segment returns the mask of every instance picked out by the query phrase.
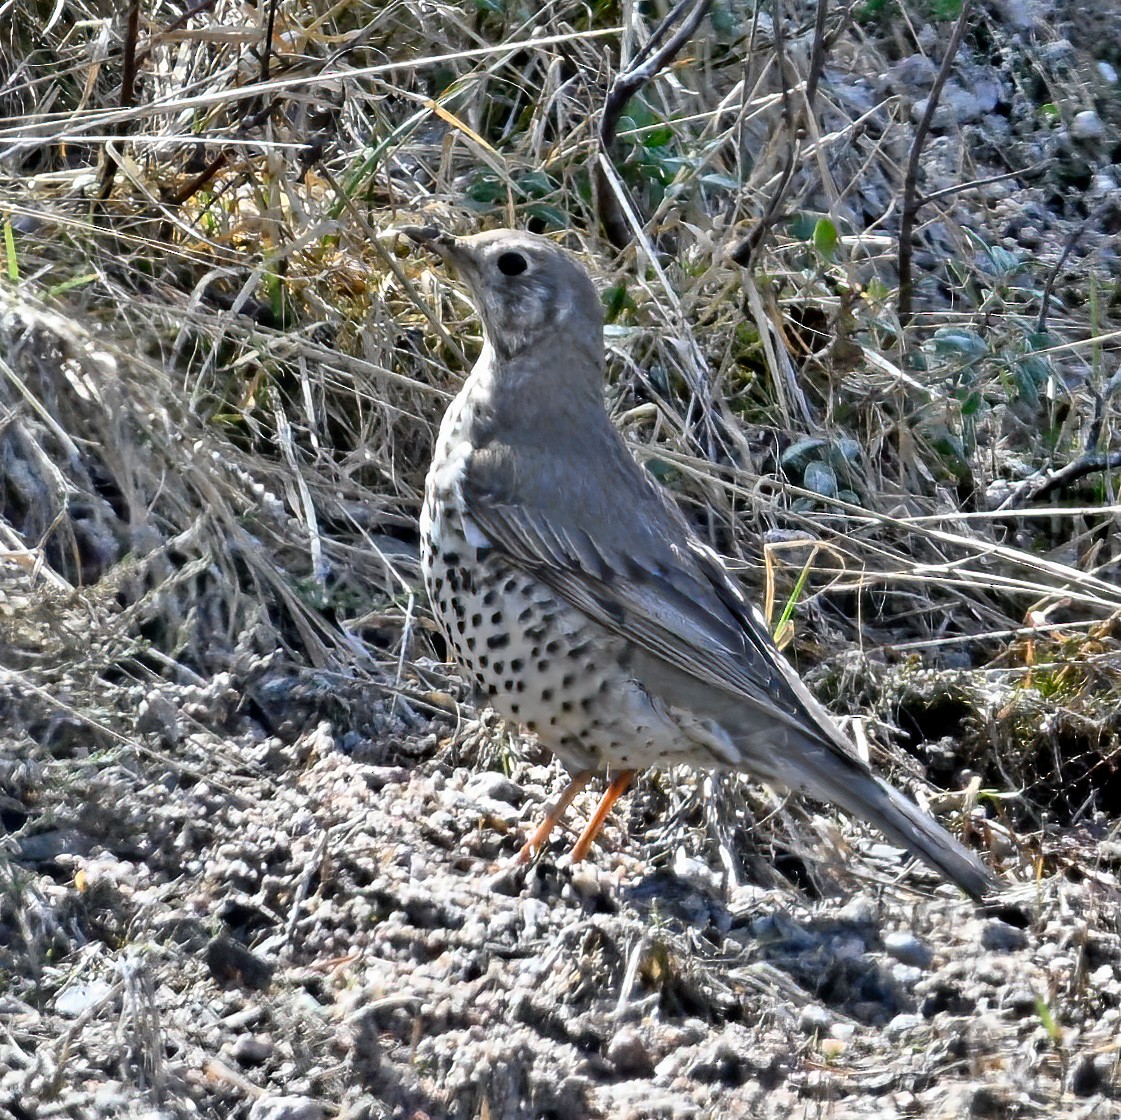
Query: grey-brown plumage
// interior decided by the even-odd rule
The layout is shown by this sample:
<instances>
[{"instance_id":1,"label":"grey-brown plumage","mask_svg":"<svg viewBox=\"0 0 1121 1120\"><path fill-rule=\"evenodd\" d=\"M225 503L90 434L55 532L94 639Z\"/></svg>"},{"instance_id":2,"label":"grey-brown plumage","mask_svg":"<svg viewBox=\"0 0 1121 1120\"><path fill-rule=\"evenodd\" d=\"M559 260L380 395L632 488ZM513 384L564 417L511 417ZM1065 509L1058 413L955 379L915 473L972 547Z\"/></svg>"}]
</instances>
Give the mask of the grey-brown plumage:
<instances>
[{"instance_id":1,"label":"grey-brown plumage","mask_svg":"<svg viewBox=\"0 0 1121 1120\"><path fill-rule=\"evenodd\" d=\"M541 237L503 230L458 239L431 229L408 229L407 235L437 251L469 286L483 321L485 349L443 420L427 481L421 528L425 580L435 615L457 657L502 716L525 725L579 774L621 769L613 790L620 793L635 768L677 764L745 771L766 782L835 803L877 827L979 900L999 887L978 859L907 799L873 775L771 641L765 626L716 555L693 535L683 517L632 458L603 407L602 307L590 278L574 257Z\"/></svg>"}]
</instances>

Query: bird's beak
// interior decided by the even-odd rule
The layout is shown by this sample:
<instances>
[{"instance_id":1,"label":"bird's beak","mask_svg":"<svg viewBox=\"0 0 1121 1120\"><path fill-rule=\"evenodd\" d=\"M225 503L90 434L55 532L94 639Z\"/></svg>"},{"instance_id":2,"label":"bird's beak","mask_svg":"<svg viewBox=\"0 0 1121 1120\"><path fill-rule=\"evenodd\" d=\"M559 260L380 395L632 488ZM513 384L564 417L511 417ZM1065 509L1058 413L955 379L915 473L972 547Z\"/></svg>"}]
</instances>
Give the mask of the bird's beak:
<instances>
[{"instance_id":1,"label":"bird's beak","mask_svg":"<svg viewBox=\"0 0 1121 1120\"><path fill-rule=\"evenodd\" d=\"M478 266L471 246L464 239L458 238L433 226L399 226L399 231L416 244L435 252L441 259L445 265L450 265L458 277L473 288Z\"/></svg>"},{"instance_id":2,"label":"bird's beak","mask_svg":"<svg viewBox=\"0 0 1121 1120\"><path fill-rule=\"evenodd\" d=\"M416 244L432 250L444 259L455 263L457 242L455 237L433 226L401 226L398 231Z\"/></svg>"}]
</instances>

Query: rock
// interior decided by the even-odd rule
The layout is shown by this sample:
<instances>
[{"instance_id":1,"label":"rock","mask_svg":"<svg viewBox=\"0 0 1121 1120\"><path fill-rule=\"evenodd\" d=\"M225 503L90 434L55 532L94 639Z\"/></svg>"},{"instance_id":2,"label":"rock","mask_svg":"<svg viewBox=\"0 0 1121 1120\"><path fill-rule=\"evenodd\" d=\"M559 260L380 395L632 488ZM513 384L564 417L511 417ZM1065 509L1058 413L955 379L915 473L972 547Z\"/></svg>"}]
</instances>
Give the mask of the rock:
<instances>
[{"instance_id":1,"label":"rock","mask_svg":"<svg viewBox=\"0 0 1121 1120\"><path fill-rule=\"evenodd\" d=\"M1022 949L1027 946L1028 940L1026 932L1009 925L1002 921L996 920L985 923L981 935L981 944L984 949L996 952L1008 952Z\"/></svg>"},{"instance_id":2,"label":"rock","mask_svg":"<svg viewBox=\"0 0 1121 1120\"><path fill-rule=\"evenodd\" d=\"M798 1018L798 1025L800 1030L807 1034L827 1034L835 1020L834 1015L825 1008L817 1004L808 1004L801 1009Z\"/></svg>"},{"instance_id":3,"label":"rock","mask_svg":"<svg viewBox=\"0 0 1121 1120\"><path fill-rule=\"evenodd\" d=\"M94 1008L109 996L112 990L112 984L102 980L89 980L70 984L61 991L53 1003L55 1011L68 1018L77 1018Z\"/></svg>"},{"instance_id":4,"label":"rock","mask_svg":"<svg viewBox=\"0 0 1121 1120\"><path fill-rule=\"evenodd\" d=\"M214 979L221 983L235 983L254 990L265 990L271 982L273 966L230 938L220 935L212 939L205 949L206 963Z\"/></svg>"},{"instance_id":5,"label":"rock","mask_svg":"<svg viewBox=\"0 0 1121 1120\"><path fill-rule=\"evenodd\" d=\"M933 962L933 950L912 933L905 931L895 931L883 936L883 946L886 952L901 963L923 969L929 969Z\"/></svg>"},{"instance_id":6,"label":"rock","mask_svg":"<svg viewBox=\"0 0 1121 1120\"><path fill-rule=\"evenodd\" d=\"M1104 136L1105 126L1100 116L1094 110L1085 110L1076 114L1070 126L1070 134L1075 140L1092 141L1100 140Z\"/></svg>"},{"instance_id":7,"label":"rock","mask_svg":"<svg viewBox=\"0 0 1121 1120\"><path fill-rule=\"evenodd\" d=\"M465 788L464 792L466 796L488 808L484 803L491 802L501 803L507 806L519 806L525 801L525 795L521 787L502 774L495 771L484 771L473 776Z\"/></svg>"},{"instance_id":8,"label":"rock","mask_svg":"<svg viewBox=\"0 0 1121 1120\"><path fill-rule=\"evenodd\" d=\"M612 1063L618 1073L623 1076L646 1076L653 1071L654 1063L651 1055L642 1037L634 1027L625 1026L617 1031L607 1046L606 1055L607 1060Z\"/></svg>"},{"instance_id":9,"label":"rock","mask_svg":"<svg viewBox=\"0 0 1121 1120\"><path fill-rule=\"evenodd\" d=\"M926 1022L922 1015L911 1013L900 1013L890 1020L884 1028L884 1033L889 1037L895 1037L907 1034L922 1028Z\"/></svg>"},{"instance_id":10,"label":"rock","mask_svg":"<svg viewBox=\"0 0 1121 1120\"><path fill-rule=\"evenodd\" d=\"M713 897L719 897L722 884L722 875L712 870L702 861L688 855L683 848L678 848L674 853L673 873L677 878L700 893Z\"/></svg>"},{"instance_id":11,"label":"rock","mask_svg":"<svg viewBox=\"0 0 1121 1120\"><path fill-rule=\"evenodd\" d=\"M271 1039L263 1035L243 1034L238 1037L231 1048L231 1055L240 1065L258 1065L263 1063L271 1057L274 1047Z\"/></svg>"},{"instance_id":12,"label":"rock","mask_svg":"<svg viewBox=\"0 0 1121 1120\"><path fill-rule=\"evenodd\" d=\"M249 1120L324 1120L325 1114L323 1107L311 1098L303 1096L264 1096L255 1101L249 1110Z\"/></svg>"}]
</instances>

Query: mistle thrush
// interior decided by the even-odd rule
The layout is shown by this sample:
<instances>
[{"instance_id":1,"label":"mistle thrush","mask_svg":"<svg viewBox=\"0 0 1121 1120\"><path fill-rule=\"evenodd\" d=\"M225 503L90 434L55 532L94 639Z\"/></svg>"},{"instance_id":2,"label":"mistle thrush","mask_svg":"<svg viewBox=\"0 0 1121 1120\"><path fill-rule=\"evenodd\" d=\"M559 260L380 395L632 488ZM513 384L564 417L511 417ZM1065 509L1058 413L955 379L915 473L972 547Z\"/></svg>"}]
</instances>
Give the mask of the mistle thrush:
<instances>
[{"instance_id":1,"label":"mistle thrush","mask_svg":"<svg viewBox=\"0 0 1121 1120\"><path fill-rule=\"evenodd\" d=\"M590 278L574 257L540 236L503 230L462 237L415 226L403 232L438 253L468 285L482 319L486 345L443 419L427 480L421 523L424 579L436 619L456 657L502 716L529 729L575 773L569 786L522 852L534 852L590 775L610 771L615 775L572 855L582 859L610 807L639 768L680 764L746 772L765 782L829 801L868 821L978 900L996 892L998 884L980 861L908 799L875 776L772 642L765 625L719 557L695 536L682 515L632 457L605 410L601 303Z\"/></svg>"}]
</instances>

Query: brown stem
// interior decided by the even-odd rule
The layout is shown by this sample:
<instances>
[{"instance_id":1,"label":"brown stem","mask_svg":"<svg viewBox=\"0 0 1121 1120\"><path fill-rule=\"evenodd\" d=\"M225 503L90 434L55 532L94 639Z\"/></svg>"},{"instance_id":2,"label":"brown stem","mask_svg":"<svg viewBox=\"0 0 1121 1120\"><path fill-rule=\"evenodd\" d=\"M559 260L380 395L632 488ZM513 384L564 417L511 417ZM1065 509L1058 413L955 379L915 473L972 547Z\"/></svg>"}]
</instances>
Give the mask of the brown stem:
<instances>
[{"instance_id":1,"label":"brown stem","mask_svg":"<svg viewBox=\"0 0 1121 1120\"><path fill-rule=\"evenodd\" d=\"M779 182L763 213L750 232L733 247L729 254L731 260L742 267L748 266L763 239L780 219L782 214L781 206L787 196L797 165L805 130L801 113L796 115L791 104L790 93L792 81L789 71L783 29L783 12L780 0L774 0L774 39L782 83L783 113L789 145ZM825 26L829 0L818 0L814 42L812 47L810 68L806 80L804 114L812 113L816 92L824 67L828 45Z\"/></svg>"},{"instance_id":2,"label":"brown stem","mask_svg":"<svg viewBox=\"0 0 1121 1120\"><path fill-rule=\"evenodd\" d=\"M905 328L912 320L913 286L912 268L913 254L913 239L918 210L923 201L918 192L918 177L922 153L944 85L948 78L963 37L967 19L971 8L971 0L962 0L962 7L955 24L940 67L935 79L912 143L904 179L897 262L899 278L898 315L901 327Z\"/></svg>"},{"instance_id":3,"label":"brown stem","mask_svg":"<svg viewBox=\"0 0 1121 1120\"><path fill-rule=\"evenodd\" d=\"M713 0L679 0L678 4L664 18L626 69L615 78L605 100L599 131L599 148L605 159L614 167L612 156L619 120L627 103L637 91L674 59L694 33L711 6ZM597 210L607 238L615 248L622 249L630 243L630 235L623 212L606 173L596 159L592 169ZM662 46L656 46L674 23L691 7L680 26Z\"/></svg>"}]
</instances>

